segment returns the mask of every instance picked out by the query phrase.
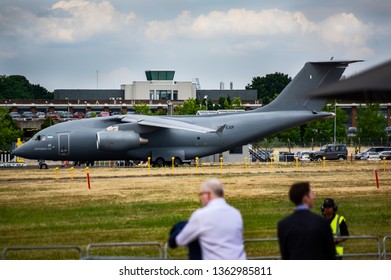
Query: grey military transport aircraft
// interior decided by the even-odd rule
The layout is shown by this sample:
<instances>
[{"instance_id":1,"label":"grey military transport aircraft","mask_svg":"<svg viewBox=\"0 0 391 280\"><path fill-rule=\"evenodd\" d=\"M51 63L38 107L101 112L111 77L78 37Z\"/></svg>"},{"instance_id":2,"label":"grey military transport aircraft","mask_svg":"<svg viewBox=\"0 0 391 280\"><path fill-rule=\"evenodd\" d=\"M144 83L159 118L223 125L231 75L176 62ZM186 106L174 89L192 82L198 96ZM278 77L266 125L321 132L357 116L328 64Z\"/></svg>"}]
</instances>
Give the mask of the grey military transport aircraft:
<instances>
[{"instance_id":1,"label":"grey military transport aircraft","mask_svg":"<svg viewBox=\"0 0 391 280\"><path fill-rule=\"evenodd\" d=\"M313 99L309 93L319 88L339 80L348 65L358 60L345 61L308 62L273 102L261 108L245 112L207 115L187 116L162 116L124 115L104 117L60 123L40 131L33 138L12 152L16 155L28 159L89 162L100 160L140 160L145 161L150 157L152 163L161 166L171 161L175 156L175 164L179 164L183 161L218 153L240 146L290 128L318 119L335 116L334 114L320 111L327 99Z\"/></svg>"}]
</instances>

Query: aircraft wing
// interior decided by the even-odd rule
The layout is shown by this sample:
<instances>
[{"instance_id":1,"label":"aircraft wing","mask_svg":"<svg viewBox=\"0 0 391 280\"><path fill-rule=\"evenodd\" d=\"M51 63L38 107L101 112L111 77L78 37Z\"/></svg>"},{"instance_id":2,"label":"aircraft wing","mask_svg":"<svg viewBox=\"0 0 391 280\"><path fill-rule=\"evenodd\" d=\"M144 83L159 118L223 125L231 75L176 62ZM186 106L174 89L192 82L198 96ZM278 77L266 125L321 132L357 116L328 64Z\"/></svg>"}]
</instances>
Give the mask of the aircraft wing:
<instances>
[{"instance_id":1,"label":"aircraft wing","mask_svg":"<svg viewBox=\"0 0 391 280\"><path fill-rule=\"evenodd\" d=\"M147 116L141 116L137 118L126 116L121 119L122 122L137 123L138 125L145 126L161 128L177 129L182 130L194 132L205 133L215 133L219 131L209 128L192 124L178 120L171 119L159 117Z\"/></svg>"}]
</instances>

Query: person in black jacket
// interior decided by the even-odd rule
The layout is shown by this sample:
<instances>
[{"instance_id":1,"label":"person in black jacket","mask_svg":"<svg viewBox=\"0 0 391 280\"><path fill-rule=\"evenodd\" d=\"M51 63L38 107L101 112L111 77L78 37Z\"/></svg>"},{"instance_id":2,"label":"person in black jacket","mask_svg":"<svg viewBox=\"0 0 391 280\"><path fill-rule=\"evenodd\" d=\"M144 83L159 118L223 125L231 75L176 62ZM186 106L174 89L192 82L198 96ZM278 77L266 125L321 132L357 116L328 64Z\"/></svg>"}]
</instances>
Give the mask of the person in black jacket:
<instances>
[{"instance_id":1,"label":"person in black jacket","mask_svg":"<svg viewBox=\"0 0 391 280\"><path fill-rule=\"evenodd\" d=\"M335 259L336 254L335 249L334 242L330 226L326 219L321 216L311 212L310 210L314 205L315 196L308 182L300 182L292 185L289 191L290 200L296 205L295 212L279 222L277 229L281 255L282 259L287 260L328 260Z\"/></svg>"},{"instance_id":2,"label":"person in black jacket","mask_svg":"<svg viewBox=\"0 0 391 280\"><path fill-rule=\"evenodd\" d=\"M180 233L187 223L187 221L180 221L173 226L169 233L168 246L173 249L178 247L177 243L176 242L176 236ZM201 248L198 239L191 242L187 245L188 249L188 256L189 260L201 260L202 258Z\"/></svg>"}]
</instances>

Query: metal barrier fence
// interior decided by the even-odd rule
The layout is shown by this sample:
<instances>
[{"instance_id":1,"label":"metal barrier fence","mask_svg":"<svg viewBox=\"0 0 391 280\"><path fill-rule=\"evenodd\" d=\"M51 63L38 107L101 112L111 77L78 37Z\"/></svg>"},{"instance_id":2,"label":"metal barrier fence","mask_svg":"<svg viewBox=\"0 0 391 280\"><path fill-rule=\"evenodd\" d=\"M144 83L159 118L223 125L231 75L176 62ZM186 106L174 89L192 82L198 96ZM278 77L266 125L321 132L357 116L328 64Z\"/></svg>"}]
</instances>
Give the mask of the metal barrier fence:
<instances>
[{"instance_id":1,"label":"metal barrier fence","mask_svg":"<svg viewBox=\"0 0 391 280\"><path fill-rule=\"evenodd\" d=\"M339 257L375 257L379 259L383 258L382 257L382 254L380 242L380 238L375 236L342 236L337 238L348 239L353 239L357 240L361 239L366 240L375 240L377 249L377 251L375 252L355 253L339 255ZM261 239L248 239L244 240L244 243L259 243L274 242L278 242L278 238L265 238ZM281 256L247 256L247 259L258 260L272 260L281 259ZM385 239L383 242L383 252L385 252L386 248L385 245ZM391 256L391 253L387 254ZM384 253L383 254L385 258L385 253ZM388 237L391 238L391 236Z\"/></svg>"},{"instance_id":2,"label":"metal barrier fence","mask_svg":"<svg viewBox=\"0 0 391 280\"><path fill-rule=\"evenodd\" d=\"M391 253L387 253L387 240L390 239L391 239L391 236L385 236L383 239L383 259L386 260L387 258L387 256L391 256Z\"/></svg>"},{"instance_id":3,"label":"metal barrier fence","mask_svg":"<svg viewBox=\"0 0 391 280\"><path fill-rule=\"evenodd\" d=\"M170 246L169 248L168 243L167 241L164 245L164 259L168 260L169 259L173 259L169 257L169 252ZM182 250L186 250L188 248L184 247L178 247L174 249L170 249L173 250L178 251L182 249ZM176 259L187 259L185 258L173 258Z\"/></svg>"},{"instance_id":4,"label":"metal barrier fence","mask_svg":"<svg viewBox=\"0 0 391 280\"><path fill-rule=\"evenodd\" d=\"M136 247L143 246L154 246L158 247L159 251L159 257L157 258L148 258L149 259L162 259L163 257L163 250L161 244L158 242L125 242L121 243L103 243L89 244L86 249L86 259L147 259L147 258L133 257L116 256L112 257L108 256L94 256L90 255L90 251L92 248L113 247L133 247L138 246Z\"/></svg>"},{"instance_id":5,"label":"metal barrier fence","mask_svg":"<svg viewBox=\"0 0 391 280\"><path fill-rule=\"evenodd\" d=\"M377 252L373 253L369 252L365 253L356 253L339 255L339 257L375 257L379 259L380 260L382 256L382 254L380 242L380 238L376 236L341 236L337 238L340 239L352 239L357 240L361 239L366 240L375 240L377 249Z\"/></svg>"},{"instance_id":6,"label":"metal barrier fence","mask_svg":"<svg viewBox=\"0 0 391 280\"><path fill-rule=\"evenodd\" d=\"M12 251L20 251L25 250L29 251L34 250L77 250L80 259L170 259L169 256L169 250L168 243L164 243L164 253L163 250L163 246L158 242L124 242L122 243L103 243L89 244L86 249L86 256L83 258L82 249L78 246L25 246L5 247L2 252L2 258L4 261L7 257L7 252ZM93 248L112 247L144 247L146 246L157 247L159 253L156 258L146 258L134 256L105 256L91 255L90 252ZM391 239L391 236L385 236L382 240L383 250L382 252L380 238L375 236L342 236L338 238L360 240L375 240L376 252L353 253L340 255L340 257L374 257L379 259L387 259L387 256L391 256L391 252L387 254L387 241ZM263 238L261 239L245 239L243 244L256 243L263 243L278 242L278 238ZM280 255L276 256L247 256L247 259L252 260L274 260L281 259Z\"/></svg>"},{"instance_id":7,"label":"metal barrier fence","mask_svg":"<svg viewBox=\"0 0 391 280\"><path fill-rule=\"evenodd\" d=\"M36 250L57 250L55 249L62 250L75 250L78 252L80 260L82 257L82 251L80 247L76 246L69 246L65 245L63 246L23 246L7 247L3 249L2 254L2 259L4 260L6 259L6 255L8 251L17 251Z\"/></svg>"},{"instance_id":8,"label":"metal barrier fence","mask_svg":"<svg viewBox=\"0 0 391 280\"><path fill-rule=\"evenodd\" d=\"M244 240L244 244L249 243L261 243L274 242L278 242L278 238L264 238L262 239L246 239ZM279 256L257 256L253 257L247 256L247 259L252 260L274 260L281 259L281 258L280 254ZM278 244L277 245L278 247Z\"/></svg>"}]
</instances>

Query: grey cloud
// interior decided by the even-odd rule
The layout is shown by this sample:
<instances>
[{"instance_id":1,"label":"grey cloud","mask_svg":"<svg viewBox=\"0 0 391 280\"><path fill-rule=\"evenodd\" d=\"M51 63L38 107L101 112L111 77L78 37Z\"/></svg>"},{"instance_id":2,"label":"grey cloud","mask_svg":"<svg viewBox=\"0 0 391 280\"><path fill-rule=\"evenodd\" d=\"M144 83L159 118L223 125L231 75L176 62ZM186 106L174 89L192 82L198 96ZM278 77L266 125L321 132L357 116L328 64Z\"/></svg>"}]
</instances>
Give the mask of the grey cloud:
<instances>
[{"instance_id":1,"label":"grey cloud","mask_svg":"<svg viewBox=\"0 0 391 280\"><path fill-rule=\"evenodd\" d=\"M331 0L324 2L306 0L254 1L161 0L129 1L117 0L107 1L105 13L100 13L103 0L84 0L89 6L77 11L59 5L59 1L40 0L36 1L4 0L0 2L0 33L6 42L0 45L0 74L25 74L32 82L41 84L52 90L56 88L86 88L95 86L97 68L101 76L100 88L119 88L119 84L144 79L144 70L148 68L173 68L177 70L176 80L189 80L198 76L203 88L218 88L219 82L223 81L227 84L232 80L236 88L243 88L255 76L280 71L292 76L301 68L305 61L328 59L332 56L339 58L368 58L368 63L353 66L348 72L367 67L369 63L381 61L389 56L390 35L390 17L384 17L385 12L391 9L389 1L352 1ZM281 14L274 13L267 25L257 22L257 13L277 9ZM220 17L222 21L220 26L210 26ZM340 21L345 23L341 33L338 25ZM16 7L10 13L4 11L11 6ZM230 17L228 11L241 11Z\"/></svg>"}]
</instances>

